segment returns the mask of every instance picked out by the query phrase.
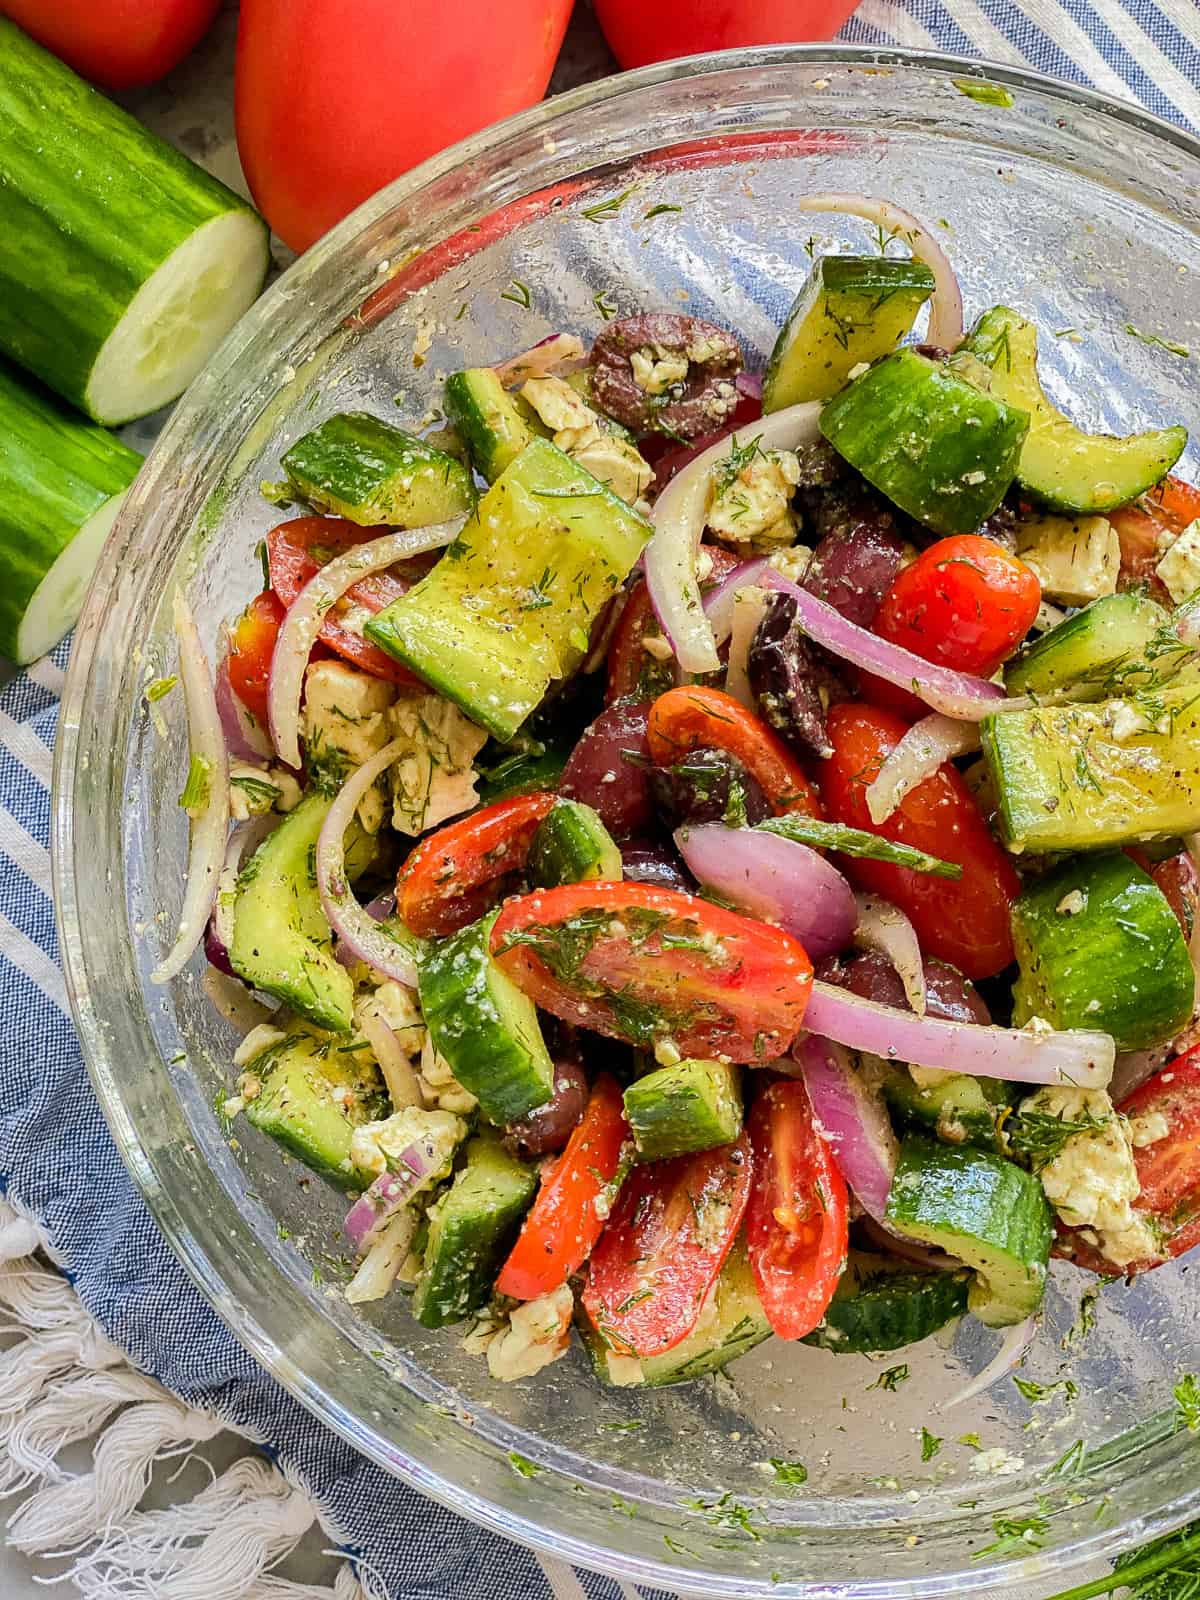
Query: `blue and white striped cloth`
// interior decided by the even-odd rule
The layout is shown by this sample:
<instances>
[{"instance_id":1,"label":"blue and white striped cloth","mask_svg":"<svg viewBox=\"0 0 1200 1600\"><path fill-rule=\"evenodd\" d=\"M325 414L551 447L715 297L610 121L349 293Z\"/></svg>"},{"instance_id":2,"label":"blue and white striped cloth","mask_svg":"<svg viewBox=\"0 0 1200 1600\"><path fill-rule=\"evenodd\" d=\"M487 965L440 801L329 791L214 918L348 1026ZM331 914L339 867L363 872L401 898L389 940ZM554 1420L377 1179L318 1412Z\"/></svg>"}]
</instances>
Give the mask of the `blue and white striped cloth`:
<instances>
[{"instance_id":1,"label":"blue and white striped cloth","mask_svg":"<svg viewBox=\"0 0 1200 1600\"><path fill-rule=\"evenodd\" d=\"M15 1203L41 1221L87 1308L135 1363L194 1405L206 1407L265 1444L320 1505L325 1524L360 1561L371 1588L393 1600L505 1600L553 1593L563 1600L631 1600L628 1586L539 1560L429 1504L355 1455L257 1368L190 1284L163 1243L119 1160L92 1095L69 1019L54 932L48 850L51 754L66 655L65 646L0 692L0 1177ZM1200 12L1191 0L886 0L865 0L841 36L849 42L938 49L1033 67L1137 102L1158 115L1200 131Z\"/></svg>"}]
</instances>

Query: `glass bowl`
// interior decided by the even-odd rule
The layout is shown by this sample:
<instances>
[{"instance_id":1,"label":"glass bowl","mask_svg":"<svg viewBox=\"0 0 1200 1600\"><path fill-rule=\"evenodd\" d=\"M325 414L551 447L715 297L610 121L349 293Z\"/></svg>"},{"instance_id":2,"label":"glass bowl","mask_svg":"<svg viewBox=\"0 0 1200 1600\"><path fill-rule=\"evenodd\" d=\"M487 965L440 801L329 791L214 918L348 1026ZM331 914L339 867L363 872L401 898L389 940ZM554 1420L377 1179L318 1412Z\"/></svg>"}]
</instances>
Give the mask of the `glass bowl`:
<instances>
[{"instance_id":1,"label":"glass bowl","mask_svg":"<svg viewBox=\"0 0 1200 1600\"><path fill-rule=\"evenodd\" d=\"M1200 421L1193 343L1200 254L1200 145L1133 108L1025 73L932 56L815 46L758 49L662 65L570 92L445 153L378 194L280 278L238 327L167 423L108 545L75 642L57 749L55 841L62 943L83 1049L119 1145L171 1244L213 1304L263 1365L361 1452L472 1518L560 1557L660 1587L743 1596L933 1597L1022 1581L1045 1594L1083 1563L1175 1526L1200 1511L1196 1436L1177 1430L1172 1385L1200 1364L1197 1281L1186 1260L1103 1290L1068 1266L1055 1266L1044 1325L1022 1376L1052 1388L1036 1403L1007 1381L947 1413L937 1407L993 1354L997 1338L971 1322L882 1363L770 1341L718 1379L646 1393L600 1389L579 1349L534 1381L497 1387L455 1335L417 1328L400 1293L357 1314L329 1287L348 1273L339 1242L343 1203L246 1126L231 1140L214 1109L231 1080L232 1035L203 999L199 960L165 992L147 979L179 911L188 829L177 803L186 760L179 708L164 724L142 697L146 682L173 669L169 595L184 584L206 642L261 584L255 544L279 515L257 492L290 441L329 412L358 406L408 422L437 407L445 372L522 349L557 328L595 334L607 310L666 306L716 318L763 358L816 248L870 241L862 223L794 212L793 196L825 189L885 194L938 227L958 268L970 314L1000 298L1033 315L1043 330L1048 384L1095 428ZM783 1484L771 1461L803 1462L807 1481Z\"/></svg>"}]
</instances>

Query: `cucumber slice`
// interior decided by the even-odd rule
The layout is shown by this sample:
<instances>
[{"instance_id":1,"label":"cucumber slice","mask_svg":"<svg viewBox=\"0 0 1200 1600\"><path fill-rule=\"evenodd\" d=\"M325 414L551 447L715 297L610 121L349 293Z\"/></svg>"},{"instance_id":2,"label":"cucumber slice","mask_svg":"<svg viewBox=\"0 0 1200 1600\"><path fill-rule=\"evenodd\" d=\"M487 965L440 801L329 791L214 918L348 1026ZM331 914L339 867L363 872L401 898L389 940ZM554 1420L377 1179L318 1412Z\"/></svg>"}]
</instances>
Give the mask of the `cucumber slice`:
<instances>
[{"instance_id":1,"label":"cucumber slice","mask_svg":"<svg viewBox=\"0 0 1200 1600\"><path fill-rule=\"evenodd\" d=\"M604 604L630 571L652 530L638 514L547 440L533 439L481 500L476 514L428 576L365 624L366 636L457 704L471 718L501 740L509 740L542 699L552 680L568 676L586 655L591 629Z\"/></svg>"},{"instance_id":2,"label":"cucumber slice","mask_svg":"<svg viewBox=\"0 0 1200 1600\"><path fill-rule=\"evenodd\" d=\"M1172 653L1180 664L1188 655L1185 647L1165 652L1154 667L1145 661L1146 648L1170 622L1166 609L1135 590L1099 598L1040 637L1005 667L1006 688L1011 695L1049 696L1059 689L1069 688L1073 699L1089 701L1166 682Z\"/></svg>"},{"instance_id":3,"label":"cucumber slice","mask_svg":"<svg viewBox=\"0 0 1200 1600\"><path fill-rule=\"evenodd\" d=\"M1183 836L1200 829L1200 697L1193 683L1138 700L1051 706L987 717L981 727L983 750L996 795L1001 832L1010 849L1039 853L1070 850L1097 850L1134 842Z\"/></svg>"},{"instance_id":4,"label":"cucumber slice","mask_svg":"<svg viewBox=\"0 0 1200 1600\"><path fill-rule=\"evenodd\" d=\"M584 1316L580 1329L598 1380L608 1385L655 1387L692 1380L721 1369L768 1338L772 1332L759 1299L744 1239L739 1236L707 1297L696 1324L686 1338L666 1353L640 1359L610 1353L601 1335Z\"/></svg>"},{"instance_id":5,"label":"cucumber slice","mask_svg":"<svg viewBox=\"0 0 1200 1600\"><path fill-rule=\"evenodd\" d=\"M153 135L9 22L0 17L0 347L100 423L119 424L153 411L180 395L261 290L269 262L267 225L236 194Z\"/></svg>"},{"instance_id":6,"label":"cucumber slice","mask_svg":"<svg viewBox=\"0 0 1200 1600\"><path fill-rule=\"evenodd\" d=\"M596 811L582 802L563 798L557 801L539 825L531 841L527 864L528 875L535 886L547 887L592 880L620 881L623 871L620 851Z\"/></svg>"},{"instance_id":7,"label":"cucumber slice","mask_svg":"<svg viewBox=\"0 0 1200 1600\"><path fill-rule=\"evenodd\" d=\"M728 1144L737 1138L742 1126L742 1095L737 1069L729 1064L713 1060L687 1059L654 1070L633 1082L624 1092L625 1114L632 1131L640 1160L653 1161Z\"/></svg>"},{"instance_id":8,"label":"cucumber slice","mask_svg":"<svg viewBox=\"0 0 1200 1600\"><path fill-rule=\"evenodd\" d=\"M511 1157L493 1134L483 1134L472 1139L467 1146L465 1166L458 1172L451 1187L429 1208L429 1226L422 1269L413 1298L413 1313L421 1324L434 1329L463 1320L488 1300L495 1278L517 1235L523 1217L537 1189L537 1171Z\"/></svg>"},{"instance_id":9,"label":"cucumber slice","mask_svg":"<svg viewBox=\"0 0 1200 1600\"><path fill-rule=\"evenodd\" d=\"M1097 1029L1111 1034L1119 1051L1143 1050L1172 1039L1192 1015L1195 975L1180 925L1165 896L1145 871L1122 852L1072 861L1026 888L1012 907L1013 940L1021 972L1013 989L1015 1027L1037 1015L1059 1029Z\"/></svg>"},{"instance_id":10,"label":"cucumber slice","mask_svg":"<svg viewBox=\"0 0 1200 1600\"><path fill-rule=\"evenodd\" d=\"M469 473L462 463L415 436L365 412L334 415L290 446L280 463L295 493L317 511L338 515L360 525L428 526L472 511L476 493Z\"/></svg>"},{"instance_id":11,"label":"cucumber slice","mask_svg":"<svg viewBox=\"0 0 1200 1600\"><path fill-rule=\"evenodd\" d=\"M342 1033L351 1029L353 985L349 974L333 955L331 930L324 916L312 866L313 853L332 800L312 793L284 818L243 867L238 883L229 960L239 976L256 988L277 996L315 1025Z\"/></svg>"},{"instance_id":12,"label":"cucumber slice","mask_svg":"<svg viewBox=\"0 0 1200 1600\"><path fill-rule=\"evenodd\" d=\"M921 1271L889 1257L850 1249L846 1267L820 1325L802 1341L838 1353L878 1353L904 1348L924 1339L967 1310L969 1276L967 1272Z\"/></svg>"},{"instance_id":13,"label":"cucumber slice","mask_svg":"<svg viewBox=\"0 0 1200 1600\"><path fill-rule=\"evenodd\" d=\"M897 506L938 533L946 535L974 531L996 509L1012 481L1029 424L1027 415L980 389L946 363L935 363L911 349L903 349L879 362L826 404L820 418L821 431L837 451Z\"/></svg>"},{"instance_id":14,"label":"cucumber slice","mask_svg":"<svg viewBox=\"0 0 1200 1600\"><path fill-rule=\"evenodd\" d=\"M45 654L74 626L101 549L142 459L103 429L81 418L0 360L0 544L7 576L0 593L0 653L22 666Z\"/></svg>"},{"instance_id":15,"label":"cucumber slice","mask_svg":"<svg viewBox=\"0 0 1200 1600\"><path fill-rule=\"evenodd\" d=\"M369 1052L340 1052L337 1039L298 1030L248 1063L246 1070L262 1079L260 1093L246 1104L246 1119L256 1128L269 1135L310 1168L341 1188L365 1189L373 1180L373 1172L355 1169L351 1159L351 1140L355 1127L386 1114L386 1101Z\"/></svg>"},{"instance_id":16,"label":"cucumber slice","mask_svg":"<svg viewBox=\"0 0 1200 1600\"><path fill-rule=\"evenodd\" d=\"M431 943L418 969L420 1006L435 1047L449 1064L458 1082L478 1099L483 1116L500 1127L515 1122L549 1100L553 1095L554 1066L543 1041L534 1004L493 962L487 944L498 910L449 938Z\"/></svg>"},{"instance_id":17,"label":"cucumber slice","mask_svg":"<svg viewBox=\"0 0 1200 1600\"><path fill-rule=\"evenodd\" d=\"M1010 1112L1016 1096L1011 1086L1000 1080L952 1073L920 1086L904 1066L890 1063L884 1066L881 1089L888 1107L900 1121L925 1127L949 1143L970 1143L1000 1149L999 1129Z\"/></svg>"},{"instance_id":18,"label":"cucumber slice","mask_svg":"<svg viewBox=\"0 0 1200 1600\"><path fill-rule=\"evenodd\" d=\"M911 329L921 306L933 292L935 278L929 268L919 261L877 256L836 255L819 258L790 310L772 352L763 384L763 413L806 401L828 398L842 388L853 368L891 353Z\"/></svg>"},{"instance_id":19,"label":"cucumber slice","mask_svg":"<svg viewBox=\"0 0 1200 1600\"><path fill-rule=\"evenodd\" d=\"M465 440L474 467L489 483L493 483L540 431L529 408L515 396L507 393L493 368L474 368L449 375L445 387L445 408L449 419Z\"/></svg>"},{"instance_id":20,"label":"cucumber slice","mask_svg":"<svg viewBox=\"0 0 1200 1600\"><path fill-rule=\"evenodd\" d=\"M1038 1179L996 1154L966 1146L951 1146L913 1133L904 1139L887 1203L886 1220L904 1233L944 1250L979 1273L968 1294L968 1308L988 1326L1000 1327L1021 1321L1039 1307L1044 1292L1052 1233L1050 1210Z\"/></svg>"},{"instance_id":21,"label":"cucumber slice","mask_svg":"<svg viewBox=\"0 0 1200 1600\"><path fill-rule=\"evenodd\" d=\"M991 394L1030 415L1031 426L1020 455L1017 476L1020 485L1051 508L1072 513L1103 513L1128 503L1160 480L1175 463L1187 443L1187 429L1179 426L1122 437L1085 434L1066 418L1045 395L1037 371L1037 332L1035 326L1007 307L997 306L981 316L961 347L992 370Z\"/></svg>"},{"instance_id":22,"label":"cucumber slice","mask_svg":"<svg viewBox=\"0 0 1200 1600\"><path fill-rule=\"evenodd\" d=\"M772 832L817 849L831 849L852 857L881 861L938 877L956 880L962 876L961 864L942 860L914 847L886 839L866 831L793 812L756 824L757 831Z\"/></svg>"},{"instance_id":23,"label":"cucumber slice","mask_svg":"<svg viewBox=\"0 0 1200 1600\"><path fill-rule=\"evenodd\" d=\"M481 804L491 804L500 799L557 788L570 753L569 748L550 746L538 749L535 743L535 749L502 755L494 745L477 758L476 767L480 774L478 793Z\"/></svg>"}]
</instances>

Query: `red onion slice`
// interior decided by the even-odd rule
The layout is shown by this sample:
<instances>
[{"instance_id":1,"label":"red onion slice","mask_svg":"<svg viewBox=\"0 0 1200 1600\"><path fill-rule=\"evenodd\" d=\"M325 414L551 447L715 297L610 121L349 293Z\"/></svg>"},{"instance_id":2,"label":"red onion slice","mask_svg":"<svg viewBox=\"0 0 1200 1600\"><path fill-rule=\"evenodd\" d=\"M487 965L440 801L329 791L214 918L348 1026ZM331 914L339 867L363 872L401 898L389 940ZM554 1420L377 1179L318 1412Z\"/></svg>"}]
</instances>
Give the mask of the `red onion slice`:
<instances>
[{"instance_id":1,"label":"red onion slice","mask_svg":"<svg viewBox=\"0 0 1200 1600\"><path fill-rule=\"evenodd\" d=\"M1039 1317L1035 1314L1006 1330L1000 1346L992 1360L960 1390L939 1405L938 1410L945 1412L979 1395L1013 1370L1025 1356L1036 1334Z\"/></svg>"},{"instance_id":2,"label":"red onion slice","mask_svg":"<svg viewBox=\"0 0 1200 1600\"><path fill-rule=\"evenodd\" d=\"M275 643L269 675L268 705L271 734L278 756L288 767L300 768L299 719L304 674L311 651L330 608L359 580L389 567L399 560L449 544L467 521L464 516L445 523L393 532L367 543L350 548L317 571L289 607Z\"/></svg>"},{"instance_id":3,"label":"red onion slice","mask_svg":"<svg viewBox=\"0 0 1200 1600\"><path fill-rule=\"evenodd\" d=\"M702 885L717 890L750 915L779 925L799 941L813 960L838 952L850 941L858 917L852 890L837 869L810 847L778 835L753 830L728 828L718 822L678 828L673 838L687 865Z\"/></svg>"},{"instance_id":4,"label":"red onion slice","mask_svg":"<svg viewBox=\"0 0 1200 1600\"><path fill-rule=\"evenodd\" d=\"M228 655L223 653L219 661L215 681L215 699L228 753L234 759L257 763L272 756L272 745L266 733L239 700L231 685Z\"/></svg>"},{"instance_id":5,"label":"red onion slice","mask_svg":"<svg viewBox=\"0 0 1200 1600\"><path fill-rule=\"evenodd\" d=\"M810 638L835 654L916 695L949 718L977 721L990 714L1028 709L1032 702L1027 697L1007 699L1002 688L984 679L935 664L852 623L824 601L768 567L756 579L762 586L790 595L797 601L797 620Z\"/></svg>"},{"instance_id":6,"label":"red onion slice","mask_svg":"<svg viewBox=\"0 0 1200 1600\"><path fill-rule=\"evenodd\" d=\"M243 1038L259 1025L273 1020L275 1014L255 998L241 980L210 964L205 971L202 983L206 996L217 1011Z\"/></svg>"},{"instance_id":7,"label":"red onion slice","mask_svg":"<svg viewBox=\"0 0 1200 1600\"><path fill-rule=\"evenodd\" d=\"M889 902L878 897L862 893L855 895L858 912L858 922L854 937L856 945L881 952L888 959L901 981L909 1005L916 1016L923 1017L926 1013L926 985L922 958L916 933L911 922L903 912Z\"/></svg>"},{"instance_id":8,"label":"red onion slice","mask_svg":"<svg viewBox=\"0 0 1200 1600\"><path fill-rule=\"evenodd\" d=\"M768 591L756 586L739 591L741 598L734 604L725 682L725 691L757 716L759 712L758 704L752 688L749 673L749 660L750 650L768 599Z\"/></svg>"},{"instance_id":9,"label":"red onion slice","mask_svg":"<svg viewBox=\"0 0 1200 1600\"><path fill-rule=\"evenodd\" d=\"M575 335L559 333L548 336L529 350L496 365L493 369L506 389L516 387L528 379L568 373L579 370L589 363L581 340Z\"/></svg>"},{"instance_id":10,"label":"red onion slice","mask_svg":"<svg viewBox=\"0 0 1200 1600\"><path fill-rule=\"evenodd\" d=\"M760 577L769 564L769 557L759 557L739 564L704 596L703 607L712 629L715 644L719 646L731 637L736 595L741 589L758 584Z\"/></svg>"},{"instance_id":11,"label":"red onion slice","mask_svg":"<svg viewBox=\"0 0 1200 1600\"><path fill-rule=\"evenodd\" d=\"M352 1304L361 1304L381 1299L388 1293L411 1248L419 1223L418 1214L413 1210L401 1210L394 1213L378 1232L366 1253L358 1270L344 1291L346 1300Z\"/></svg>"},{"instance_id":12,"label":"red onion slice","mask_svg":"<svg viewBox=\"0 0 1200 1600\"><path fill-rule=\"evenodd\" d=\"M963 308L961 292L949 259L933 235L913 214L882 198L832 192L803 197L794 202L800 210L808 212L829 212L858 216L905 240L915 258L928 266L934 276L935 288L929 304L928 343L950 350L957 347L963 336Z\"/></svg>"},{"instance_id":13,"label":"red onion slice","mask_svg":"<svg viewBox=\"0 0 1200 1600\"><path fill-rule=\"evenodd\" d=\"M344 837L361 799L382 772L409 749L406 739L394 740L350 776L337 795L322 826L315 854L317 882L325 915L337 936L359 960L408 987L417 987L417 967L411 955L395 942L356 899L346 879Z\"/></svg>"},{"instance_id":14,"label":"red onion slice","mask_svg":"<svg viewBox=\"0 0 1200 1600\"><path fill-rule=\"evenodd\" d=\"M344 1225L347 1238L353 1247L360 1252L369 1246L380 1227L397 1211L408 1202L443 1161L443 1157L434 1151L427 1141L416 1140L402 1151L397 1159L397 1170L389 1170L376 1178L347 1214Z\"/></svg>"},{"instance_id":15,"label":"red onion slice","mask_svg":"<svg viewBox=\"0 0 1200 1600\"><path fill-rule=\"evenodd\" d=\"M1111 1077L1116 1052L1110 1034L1082 1030L1038 1032L944 1021L879 1004L823 982L814 982L805 1017L805 1027L848 1047L883 1057L967 1074L1042 1085L1068 1085L1090 1089L1105 1088Z\"/></svg>"},{"instance_id":16,"label":"red onion slice","mask_svg":"<svg viewBox=\"0 0 1200 1600\"><path fill-rule=\"evenodd\" d=\"M659 621L673 646L681 669L688 673L716 672L720 666L711 626L703 608L696 573L697 556L706 518L712 469L734 449L758 439L764 448L792 448L818 440L819 402L808 402L770 414L717 441L676 475L658 497L651 515L655 531L643 555L648 588Z\"/></svg>"},{"instance_id":17,"label":"red onion slice","mask_svg":"<svg viewBox=\"0 0 1200 1600\"><path fill-rule=\"evenodd\" d=\"M355 1008L355 1019L360 1032L370 1045L383 1078L394 1111L424 1104L419 1079L408 1057L401 1047L393 1030L382 1016L373 1010L369 1000Z\"/></svg>"},{"instance_id":18,"label":"red onion slice","mask_svg":"<svg viewBox=\"0 0 1200 1600\"><path fill-rule=\"evenodd\" d=\"M888 1224L882 1223L867 1215L862 1220L863 1231L883 1252L892 1254L932 1271L964 1271L963 1262L934 1247L924 1245L918 1241L899 1234Z\"/></svg>"},{"instance_id":19,"label":"red onion slice","mask_svg":"<svg viewBox=\"0 0 1200 1600\"><path fill-rule=\"evenodd\" d=\"M164 984L179 974L202 939L216 897L230 818L230 797L227 756L210 671L189 606L181 590L176 589L173 605L174 623L179 645L179 668L185 695L190 759L205 763L207 781L203 811L191 824L185 896L176 937L168 953L150 975L152 983Z\"/></svg>"},{"instance_id":20,"label":"red onion slice","mask_svg":"<svg viewBox=\"0 0 1200 1600\"><path fill-rule=\"evenodd\" d=\"M818 1128L829 1144L835 1162L849 1186L870 1217L882 1224L900 1148L880 1095L872 1092L852 1065L843 1047L811 1034L792 1053L800 1064Z\"/></svg>"},{"instance_id":21,"label":"red onion slice","mask_svg":"<svg viewBox=\"0 0 1200 1600\"><path fill-rule=\"evenodd\" d=\"M934 713L912 726L887 756L876 777L866 791L865 799L872 822L877 825L887 820L899 806L906 795L935 773L947 761L980 748L979 725Z\"/></svg>"}]
</instances>

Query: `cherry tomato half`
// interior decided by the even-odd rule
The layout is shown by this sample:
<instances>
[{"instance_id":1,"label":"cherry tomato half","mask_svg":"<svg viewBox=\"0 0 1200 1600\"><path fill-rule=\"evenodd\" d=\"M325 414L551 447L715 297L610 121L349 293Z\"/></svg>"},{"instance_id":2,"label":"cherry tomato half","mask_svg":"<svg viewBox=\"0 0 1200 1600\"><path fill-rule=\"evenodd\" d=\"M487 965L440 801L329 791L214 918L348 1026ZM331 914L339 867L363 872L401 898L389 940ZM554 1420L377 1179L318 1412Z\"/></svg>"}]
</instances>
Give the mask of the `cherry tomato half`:
<instances>
[{"instance_id":1,"label":"cherry tomato half","mask_svg":"<svg viewBox=\"0 0 1200 1600\"><path fill-rule=\"evenodd\" d=\"M524 866L535 831L556 800L552 792L537 792L501 800L447 825L420 843L403 863L397 878L398 908L403 922L419 937L441 937L458 931L484 915L498 896L502 878Z\"/></svg>"},{"instance_id":2,"label":"cherry tomato half","mask_svg":"<svg viewBox=\"0 0 1200 1600\"><path fill-rule=\"evenodd\" d=\"M976 534L938 540L898 574L882 603L874 623L874 632L926 660L989 679L1025 637L1038 614L1041 598L1040 583L1032 569L993 540ZM913 719L927 714L928 707L908 691L864 673L863 690L874 701Z\"/></svg>"},{"instance_id":3,"label":"cherry tomato half","mask_svg":"<svg viewBox=\"0 0 1200 1600\"><path fill-rule=\"evenodd\" d=\"M743 1220L752 1187L753 1153L745 1131L734 1142L707 1151L637 1166L623 1185L616 1207L592 1254L583 1302L587 1314L611 1350L647 1358L673 1348L691 1332Z\"/></svg>"},{"instance_id":4,"label":"cherry tomato half","mask_svg":"<svg viewBox=\"0 0 1200 1600\"><path fill-rule=\"evenodd\" d=\"M607 1188L617 1183L623 1160L633 1151L620 1088L608 1074L600 1074L594 1082L584 1114L560 1156L543 1168L539 1192L495 1284L497 1293L528 1301L559 1288L587 1260L605 1224L596 1206Z\"/></svg>"},{"instance_id":5,"label":"cherry tomato half","mask_svg":"<svg viewBox=\"0 0 1200 1600\"><path fill-rule=\"evenodd\" d=\"M285 607L271 590L264 590L252 600L230 631L228 661L230 685L239 700L264 729L268 726L268 686L272 654L285 613Z\"/></svg>"},{"instance_id":6,"label":"cherry tomato half","mask_svg":"<svg viewBox=\"0 0 1200 1600\"><path fill-rule=\"evenodd\" d=\"M671 659L660 659L645 648L646 637L663 637L646 582L640 580L630 589L608 649L605 697L606 705L611 706L620 701L647 701L671 688L676 683Z\"/></svg>"},{"instance_id":7,"label":"cherry tomato half","mask_svg":"<svg viewBox=\"0 0 1200 1600\"><path fill-rule=\"evenodd\" d=\"M1200 489L1169 473L1159 484L1135 501L1108 514L1108 518L1118 535L1121 557L1118 587L1122 589L1144 585L1151 598L1172 606L1171 597L1155 570L1164 550L1164 543L1175 537L1200 515Z\"/></svg>"},{"instance_id":8,"label":"cherry tomato half","mask_svg":"<svg viewBox=\"0 0 1200 1600\"><path fill-rule=\"evenodd\" d=\"M539 1005L565 1021L645 1047L669 1037L686 1057L726 1056L736 1063L764 1062L786 1052L799 1030L811 990L812 965L801 945L782 930L717 907L694 896L638 883L588 882L548 890L507 901L493 927L490 949L503 970Z\"/></svg>"},{"instance_id":9,"label":"cherry tomato half","mask_svg":"<svg viewBox=\"0 0 1200 1600\"><path fill-rule=\"evenodd\" d=\"M1200 901L1200 876L1189 852L1185 850L1153 863L1143 850L1137 847L1128 847L1125 853L1147 872L1165 896L1180 925L1184 937L1190 944Z\"/></svg>"},{"instance_id":10,"label":"cherry tomato half","mask_svg":"<svg viewBox=\"0 0 1200 1600\"><path fill-rule=\"evenodd\" d=\"M963 866L962 877L953 881L872 860L844 859L839 865L855 883L890 900L911 919L924 953L948 961L973 981L994 976L1014 960L1009 911L1020 885L1012 864L992 836L961 775L949 762L912 790L884 823L872 822L865 794L885 758L907 730L907 723L892 713L863 704L838 704L829 708L827 727L834 754L822 763L819 779L829 818L926 851Z\"/></svg>"},{"instance_id":11,"label":"cherry tomato half","mask_svg":"<svg viewBox=\"0 0 1200 1600\"><path fill-rule=\"evenodd\" d=\"M761 1301L774 1333L785 1339L800 1339L817 1327L833 1295L848 1250L848 1194L846 1184L832 1158L830 1145L817 1133L807 1092L801 1080L776 1080L758 1095L746 1124L754 1151L754 1181L746 1216L749 1255Z\"/></svg>"},{"instance_id":12,"label":"cherry tomato half","mask_svg":"<svg viewBox=\"0 0 1200 1600\"><path fill-rule=\"evenodd\" d=\"M659 766L674 765L687 753L698 748L718 748L736 757L757 781L777 815L794 810L813 817L821 814L819 798L799 762L782 740L763 722L725 691L696 685L673 689L660 696L651 707L647 730L651 759Z\"/></svg>"}]
</instances>

